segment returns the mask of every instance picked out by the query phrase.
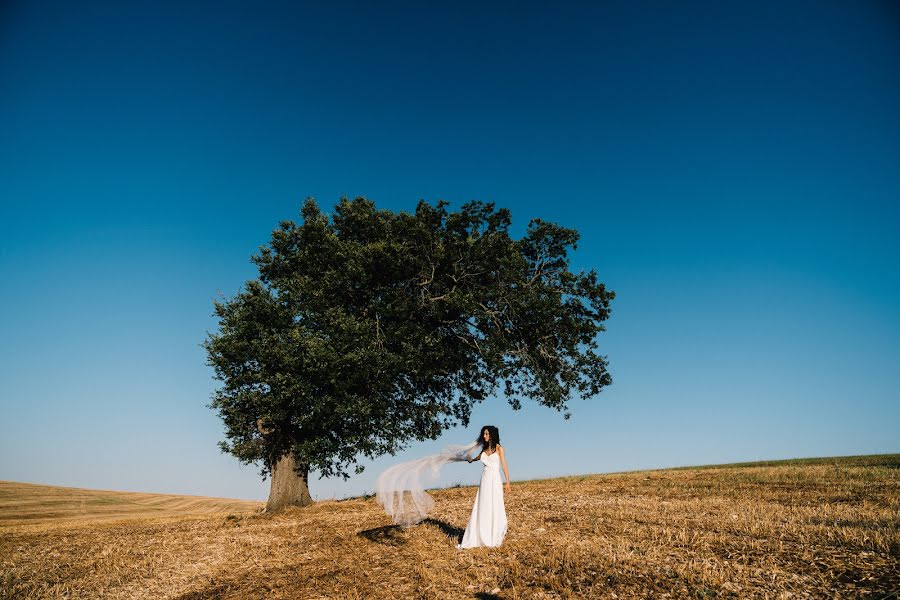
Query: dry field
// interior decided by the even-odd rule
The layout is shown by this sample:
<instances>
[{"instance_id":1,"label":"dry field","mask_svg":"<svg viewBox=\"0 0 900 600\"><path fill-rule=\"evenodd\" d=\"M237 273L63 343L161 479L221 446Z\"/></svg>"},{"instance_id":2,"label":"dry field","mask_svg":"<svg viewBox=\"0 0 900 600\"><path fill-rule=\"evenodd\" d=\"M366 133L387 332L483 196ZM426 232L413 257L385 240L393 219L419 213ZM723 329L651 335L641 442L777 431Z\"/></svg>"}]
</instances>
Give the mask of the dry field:
<instances>
[{"instance_id":1,"label":"dry field","mask_svg":"<svg viewBox=\"0 0 900 600\"><path fill-rule=\"evenodd\" d=\"M193 515L254 511L263 505L258 502L196 496L173 495L72 488L5 481L0 481L0 532L12 525L59 525L77 523L168 516L183 517Z\"/></svg>"},{"instance_id":2,"label":"dry field","mask_svg":"<svg viewBox=\"0 0 900 600\"><path fill-rule=\"evenodd\" d=\"M300 598L897 598L900 587L900 454L597 475L515 483L506 499L510 528L502 548L459 551L455 548L470 511L476 488L464 487L432 491L437 504L431 519L411 529L395 528L371 497L325 502L275 515L261 514L253 503L235 502L229 514L215 514L223 501L209 498L208 514L157 517L139 510L127 520L77 519L61 508L59 521L24 517L7 484L0 488L0 598Z\"/></svg>"}]
</instances>

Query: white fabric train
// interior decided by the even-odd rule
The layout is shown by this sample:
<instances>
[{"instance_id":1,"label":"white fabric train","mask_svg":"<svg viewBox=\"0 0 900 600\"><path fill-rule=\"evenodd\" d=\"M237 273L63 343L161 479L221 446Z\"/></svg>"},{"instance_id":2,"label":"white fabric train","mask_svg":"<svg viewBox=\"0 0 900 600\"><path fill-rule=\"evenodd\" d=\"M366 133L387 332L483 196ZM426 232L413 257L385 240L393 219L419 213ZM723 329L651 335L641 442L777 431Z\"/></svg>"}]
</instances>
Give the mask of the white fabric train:
<instances>
[{"instance_id":1,"label":"white fabric train","mask_svg":"<svg viewBox=\"0 0 900 600\"><path fill-rule=\"evenodd\" d=\"M410 527L424 520L435 504L433 500L424 490L425 483L436 479L444 464L468 460L472 452L483 445L479 440L466 445L451 445L446 447L439 453L391 466L380 474L376 483L376 498L388 515L392 517L393 523L406 527Z\"/></svg>"}]
</instances>

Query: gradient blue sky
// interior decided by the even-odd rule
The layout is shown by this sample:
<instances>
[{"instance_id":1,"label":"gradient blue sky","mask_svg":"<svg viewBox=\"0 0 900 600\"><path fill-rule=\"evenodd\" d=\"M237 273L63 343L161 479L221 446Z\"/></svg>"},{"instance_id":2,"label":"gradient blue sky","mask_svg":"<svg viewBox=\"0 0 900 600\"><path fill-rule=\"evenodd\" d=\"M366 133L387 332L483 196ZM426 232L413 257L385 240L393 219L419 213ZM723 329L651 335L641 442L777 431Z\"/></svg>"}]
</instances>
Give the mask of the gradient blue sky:
<instances>
[{"instance_id":1,"label":"gradient blue sky","mask_svg":"<svg viewBox=\"0 0 900 600\"><path fill-rule=\"evenodd\" d=\"M513 412L501 397L477 406L471 427L372 462L360 477L311 482L317 499L366 493L385 466L474 438L483 423L499 425L513 479L749 460L900 451L900 16L895 2L782 2L408 3L67 2L12 1L0 7L0 337L0 479L85 487L265 499L269 483L216 448L223 426L206 404L217 385L200 344L217 326L211 303L220 291L230 297L257 274L249 258L284 218L298 220L302 199L313 195L328 212L341 196L367 196L381 208L412 211L418 199L450 201L453 209L474 198L510 208L517 237L534 216L581 231L573 268L594 268L617 295L601 344L615 382L596 398L570 400L573 419L530 403ZM476 484L479 466L449 465L440 483Z\"/></svg>"}]
</instances>

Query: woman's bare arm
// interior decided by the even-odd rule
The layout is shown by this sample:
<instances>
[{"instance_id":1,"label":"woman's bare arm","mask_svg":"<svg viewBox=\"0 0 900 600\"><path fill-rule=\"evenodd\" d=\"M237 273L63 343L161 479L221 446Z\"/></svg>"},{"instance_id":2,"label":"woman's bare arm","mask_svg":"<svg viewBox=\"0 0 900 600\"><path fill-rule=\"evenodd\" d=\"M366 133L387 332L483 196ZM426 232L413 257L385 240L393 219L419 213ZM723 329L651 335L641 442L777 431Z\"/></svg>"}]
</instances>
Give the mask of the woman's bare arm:
<instances>
[{"instance_id":1,"label":"woman's bare arm","mask_svg":"<svg viewBox=\"0 0 900 600\"><path fill-rule=\"evenodd\" d=\"M499 457L505 476L506 480L507 490L509 488L510 480L509 476L506 462L505 457L505 452L502 446L498 445L497 449L499 453Z\"/></svg>"}]
</instances>

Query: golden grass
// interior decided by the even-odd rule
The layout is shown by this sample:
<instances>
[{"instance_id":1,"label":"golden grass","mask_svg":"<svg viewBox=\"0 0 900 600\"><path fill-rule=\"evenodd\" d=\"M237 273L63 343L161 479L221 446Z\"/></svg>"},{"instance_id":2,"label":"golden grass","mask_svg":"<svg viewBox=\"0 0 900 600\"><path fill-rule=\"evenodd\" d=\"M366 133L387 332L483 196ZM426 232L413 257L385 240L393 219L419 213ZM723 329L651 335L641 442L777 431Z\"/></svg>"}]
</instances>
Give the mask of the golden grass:
<instances>
[{"instance_id":1,"label":"golden grass","mask_svg":"<svg viewBox=\"0 0 900 600\"><path fill-rule=\"evenodd\" d=\"M455 546L465 526L474 496L474 487L434 490L436 506L431 518L410 530L394 527L372 497L325 502L271 516L250 510L235 513L110 522L88 520L0 527L0 597L45 598L377 598L753 598L896 597L900 586L900 455L596 475L514 483L506 501L510 529L501 548L458 551Z\"/></svg>"},{"instance_id":2,"label":"golden grass","mask_svg":"<svg viewBox=\"0 0 900 600\"><path fill-rule=\"evenodd\" d=\"M0 481L0 528L30 524L47 524L58 525L64 523L91 522L126 519L162 517L182 517L190 515L252 511L263 506L260 502L208 497L96 490L4 481Z\"/></svg>"}]
</instances>

